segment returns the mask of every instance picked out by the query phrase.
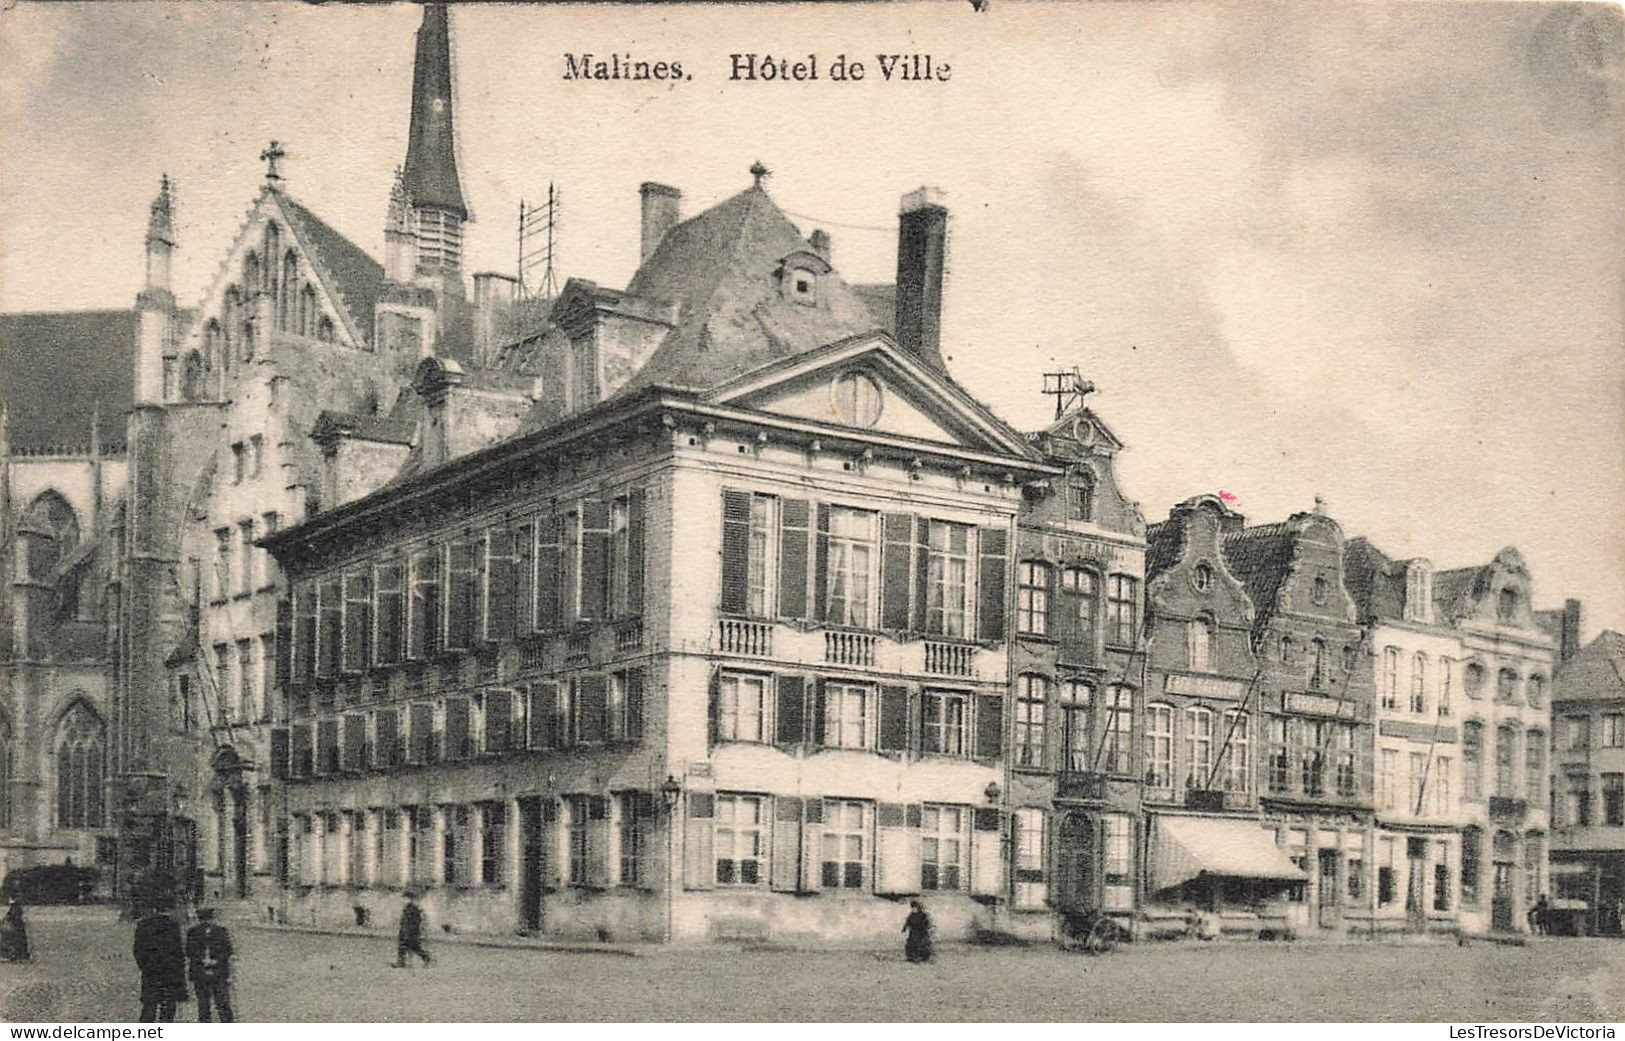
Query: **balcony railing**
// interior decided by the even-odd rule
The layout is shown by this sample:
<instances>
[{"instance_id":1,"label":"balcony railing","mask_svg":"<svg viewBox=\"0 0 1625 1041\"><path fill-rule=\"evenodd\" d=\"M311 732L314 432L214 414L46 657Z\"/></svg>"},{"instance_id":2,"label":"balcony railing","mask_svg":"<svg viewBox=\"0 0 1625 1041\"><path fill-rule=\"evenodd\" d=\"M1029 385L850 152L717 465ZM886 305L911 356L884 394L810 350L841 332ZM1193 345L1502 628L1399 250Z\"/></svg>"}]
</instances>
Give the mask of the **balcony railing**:
<instances>
[{"instance_id":1,"label":"balcony railing","mask_svg":"<svg viewBox=\"0 0 1625 1041\"><path fill-rule=\"evenodd\" d=\"M772 654L772 626L767 623L728 618L722 618L719 624L719 649L724 653L766 656Z\"/></svg>"},{"instance_id":2,"label":"balcony railing","mask_svg":"<svg viewBox=\"0 0 1625 1041\"><path fill-rule=\"evenodd\" d=\"M1491 796L1488 801L1489 816L1494 823L1522 824L1528 811L1528 803L1524 799L1507 796Z\"/></svg>"},{"instance_id":3,"label":"balcony railing","mask_svg":"<svg viewBox=\"0 0 1625 1041\"><path fill-rule=\"evenodd\" d=\"M641 647L643 640L643 624L641 619L633 619L619 623L614 629L614 643L616 651L621 652L635 650Z\"/></svg>"},{"instance_id":4,"label":"balcony railing","mask_svg":"<svg viewBox=\"0 0 1625 1041\"><path fill-rule=\"evenodd\" d=\"M1101 800L1106 798L1107 775L1097 772L1063 772L1058 779L1058 795L1063 798Z\"/></svg>"},{"instance_id":5,"label":"balcony railing","mask_svg":"<svg viewBox=\"0 0 1625 1041\"><path fill-rule=\"evenodd\" d=\"M571 633L567 639L565 654L567 659L573 661L581 661L590 657L591 635L590 631L577 631Z\"/></svg>"},{"instance_id":6,"label":"balcony railing","mask_svg":"<svg viewBox=\"0 0 1625 1041\"><path fill-rule=\"evenodd\" d=\"M924 664L926 673L950 676L972 676L973 668L975 648L971 645L926 641L924 645Z\"/></svg>"},{"instance_id":7,"label":"balcony railing","mask_svg":"<svg viewBox=\"0 0 1625 1041\"><path fill-rule=\"evenodd\" d=\"M825 661L834 664L853 666L874 666L877 638L874 634L843 631L825 631Z\"/></svg>"}]
</instances>

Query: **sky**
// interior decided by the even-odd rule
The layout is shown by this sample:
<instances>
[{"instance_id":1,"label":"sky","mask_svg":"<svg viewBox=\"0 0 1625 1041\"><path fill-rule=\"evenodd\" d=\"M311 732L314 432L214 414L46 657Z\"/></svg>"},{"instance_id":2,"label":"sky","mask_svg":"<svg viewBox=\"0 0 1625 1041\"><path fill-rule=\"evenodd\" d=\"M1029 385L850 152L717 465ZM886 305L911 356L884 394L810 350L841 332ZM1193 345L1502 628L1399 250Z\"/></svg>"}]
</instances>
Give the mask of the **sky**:
<instances>
[{"instance_id":1,"label":"sky","mask_svg":"<svg viewBox=\"0 0 1625 1041\"><path fill-rule=\"evenodd\" d=\"M1076 367L1099 388L1089 402L1125 443L1118 480L1152 523L1190 495L1227 491L1252 522L1274 521L1323 501L1348 535L1366 535L1393 558L1426 557L1439 569L1482 563L1510 544L1531 564L1538 607L1582 599L1588 634L1625 624L1625 23L1616 7L1542 4L1042 4L995 0L986 14L947 0L935 4L766 6L478 6L452 10L460 168L474 214L465 255L470 270L514 271L518 203L561 190L560 274L624 286L638 261L638 183L650 179L680 187L687 216L748 186L754 160L769 166L768 191L803 228L831 231L836 269L849 281L889 281L894 273L898 197L922 184L940 188L952 215L943 343L955 376L1017 428L1038 429L1053 413L1040 373ZM0 312L130 306L140 283L146 210L162 172L176 180L180 239L174 279L182 305L197 303L255 196L268 140L283 142L287 190L377 256L392 170L404 157L416 7L270 4L21 4L0 13ZM690 78L675 83L565 81L565 52L680 62ZM733 53L820 58L818 82L728 82ZM951 69L947 82L883 82L874 55L925 52ZM828 66L841 53L869 67L863 82L831 82Z\"/></svg>"}]
</instances>

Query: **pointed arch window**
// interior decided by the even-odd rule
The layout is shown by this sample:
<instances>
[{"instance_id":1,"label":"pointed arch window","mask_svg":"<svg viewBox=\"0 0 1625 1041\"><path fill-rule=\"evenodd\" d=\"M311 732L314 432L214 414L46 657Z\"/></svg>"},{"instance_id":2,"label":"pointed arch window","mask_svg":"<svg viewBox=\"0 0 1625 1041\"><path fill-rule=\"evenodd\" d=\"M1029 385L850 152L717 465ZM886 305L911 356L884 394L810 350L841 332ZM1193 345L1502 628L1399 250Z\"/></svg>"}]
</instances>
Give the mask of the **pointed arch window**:
<instances>
[{"instance_id":1,"label":"pointed arch window","mask_svg":"<svg viewBox=\"0 0 1625 1041\"><path fill-rule=\"evenodd\" d=\"M300 290L299 301L299 314L298 331L301 336L312 337L317 334L318 312L315 290L311 283L306 282Z\"/></svg>"},{"instance_id":2,"label":"pointed arch window","mask_svg":"<svg viewBox=\"0 0 1625 1041\"><path fill-rule=\"evenodd\" d=\"M210 319L205 329L205 353L204 364L205 368L211 368L222 364L222 353L225 339L219 319Z\"/></svg>"},{"instance_id":3,"label":"pointed arch window","mask_svg":"<svg viewBox=\"0 0 1625 1041\"><path fill-rule=\"evenodd\" d=\"M262 264L259 255L254 252L250 252L245 259L243 270L243 282L250 300L254 294L262 288L263 276Z\"/></svg>"},{"instance_id":4,"label":"pointed arch window","mask_svg":"<svg viewBox=\"0 0 1625 1041\"><path fill-rule=\"evenodd\" d=\"M335 330L334 325L330 318L324 315L322 316L317 324L316 336L320 341L330 343L335 341Z\"/></svg>"},{"instance_id":5,"label":"pointed arch window","mask_svg":"<svg viewBox=\"0 0 1625 1041\"><path fill-rule=\"evenodd\" d=\"M56 749L57 827L67 829L98 828L104 826L103 792L105 735L102 720L82 701L72 706L59 723Z\"/></svg>"},{"instance_id":6,"label":"pointed arch window","mask_svg":"<svg viewBox=\"0 0 1625 1041\"><path fill-rule=\"evenodd\" d=\"M27 525L37 533L37 537L28 540L26 563L28 575L36 579L46 578L80 541L80 531L75 510L61 494L52 489L47 489L35 498L26 515Z\"/></svg>"},{"instance_id":7,"label":"pointed arch window","mask_svg":"<svg viewBox=\"0 0 1625 1041\"><path fill-rule=\"evenodd\" d=\"M197 351L191 351L186 355L183 371L181 395L184 400L193 401L202 400L206 395L205 382L205 364Z\"/></svg>"},{"instance_id":8,"label":"pointed arch window","mask_svg":"<svg viewBox=\"0 0 1625 1041\"><path fill-rule=\"evenodd\" d=\"M297 255L291 248L283 257L282 274L278 303L279 325L282 329L291 331L295 329L297 324L297 294L299 290L299 267Z\"/></svg>"}]
</instances>

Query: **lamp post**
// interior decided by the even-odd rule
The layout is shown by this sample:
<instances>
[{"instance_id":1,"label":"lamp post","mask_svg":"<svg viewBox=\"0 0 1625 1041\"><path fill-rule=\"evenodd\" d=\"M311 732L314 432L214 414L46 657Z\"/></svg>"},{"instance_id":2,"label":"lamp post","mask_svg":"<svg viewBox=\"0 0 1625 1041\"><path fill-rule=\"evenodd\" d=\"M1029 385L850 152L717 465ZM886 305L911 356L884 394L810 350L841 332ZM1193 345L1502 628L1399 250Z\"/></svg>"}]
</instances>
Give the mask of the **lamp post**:
<instances>
[{"instance_id":1,"label":"lamp post","mask_svg":"<svg viewBox=\"0 0 1625 1041\"><path fill-rule=\"evenodd\" d=\"M675 831L678 807L682 792L681 782L674 776L670 774L660 789L667 809L666 836L667 840L666 905L666 924L665 937L668 944L674 941L674 901L676 881L675 860Z\"/></svg>"}]
</instances>

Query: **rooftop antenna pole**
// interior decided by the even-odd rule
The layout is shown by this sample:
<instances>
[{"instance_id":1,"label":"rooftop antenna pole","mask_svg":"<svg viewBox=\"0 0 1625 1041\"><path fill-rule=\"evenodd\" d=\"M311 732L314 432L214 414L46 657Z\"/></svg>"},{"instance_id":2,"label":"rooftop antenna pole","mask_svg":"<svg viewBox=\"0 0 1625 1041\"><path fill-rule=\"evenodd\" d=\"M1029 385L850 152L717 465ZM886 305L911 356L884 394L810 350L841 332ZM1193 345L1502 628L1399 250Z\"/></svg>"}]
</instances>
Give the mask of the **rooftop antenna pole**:
<instances>
[{"instance_id":1,"label":"rooftop antenna pole","mask_svg":"<svg viewBox=\"0 0 1625 1041\"><path fill-rule=\"evenodd\" d=\"M1081 405L1084 398L1096 389L1093 383L1083 379L1075 366L1071 371L1043 373L1043 393L1055 398L1055 419L1059 420L1063 415Z\"/></svg>"},{"instance_id":2,"label":"rooftop antenna pole","mask_svg":"<svg viewBox=\"0 0 1625 1041\"><path fill-rule=\"evenodd\" d=\"M518 273L521 296L532 295L527 276L540 266L542 273L534 294L549 301L558 293L555 267L557 243L556 236L561 208L561 194L550 181L547 202L543 205L531 208L521 200L519 227Z\"/></svg>"}]
</instances>

